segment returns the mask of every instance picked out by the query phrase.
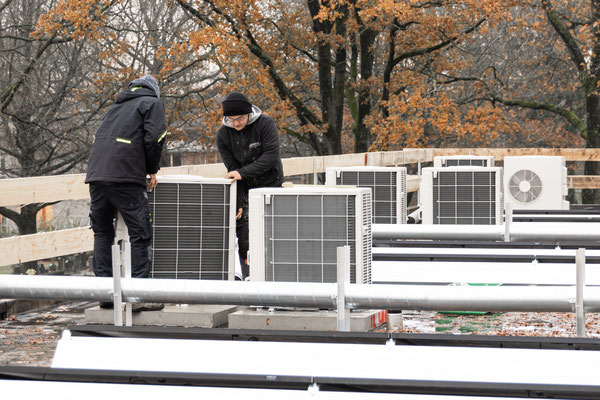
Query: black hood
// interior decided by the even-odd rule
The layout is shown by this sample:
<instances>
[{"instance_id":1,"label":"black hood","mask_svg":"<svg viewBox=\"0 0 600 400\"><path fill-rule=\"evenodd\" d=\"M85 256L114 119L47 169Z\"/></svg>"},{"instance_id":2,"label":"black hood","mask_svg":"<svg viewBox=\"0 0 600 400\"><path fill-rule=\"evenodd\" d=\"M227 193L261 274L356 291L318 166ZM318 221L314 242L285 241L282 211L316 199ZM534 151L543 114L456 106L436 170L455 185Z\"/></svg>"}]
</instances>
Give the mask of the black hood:
<instances>
[{"instance_id":1,"label":"black hood","mask_svg":"<svg viewBox=\"0 0 600 400\"><path fill-rule=\"evenodd\" d=\"M155 94L157 98L160 98L160 88L155 78L150 75L145 75L140 78L136 79L129 83L128 88L132 89L136 87L144 87L152 90Z\"/></svg>"},{"instance_id":2,"label":"black hood","mask_svg":"<svg viewBox=\"0 0 600 400\"><path fill-rule=\"evenodd\" d=\"M136 98L144 96L148 96L157 97L155 93L152 89L144 87L132 87L132 88L120 92L117 96L116 103L120 103Z\"/></svg>"}]
</instances>

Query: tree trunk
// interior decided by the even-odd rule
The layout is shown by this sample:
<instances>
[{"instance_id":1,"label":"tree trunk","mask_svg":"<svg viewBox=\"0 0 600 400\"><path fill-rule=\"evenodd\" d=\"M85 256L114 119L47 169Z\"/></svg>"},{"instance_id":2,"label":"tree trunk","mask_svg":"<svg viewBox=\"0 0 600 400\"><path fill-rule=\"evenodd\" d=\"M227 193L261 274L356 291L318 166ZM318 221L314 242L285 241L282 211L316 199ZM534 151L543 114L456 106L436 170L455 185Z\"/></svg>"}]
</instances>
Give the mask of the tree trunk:
<instances>
[{"instance_id":1,"label":"tree trunk","mask_svg":"<svg viewBox=\"0 0 600 400\"><path fill-rule=\"evenodd\" d=\"M373 45L377 36L378 32L371 29L363 28L359 37L360 41L360 68L361 80L359 88L358 103L358 115L356 123L355 140L355 153L367 152L370 145L370 130L365 124L365 118L369 116L371 112L371 99L368 81L372 76L373 72L374 58L374 50Z\"/></svg>"},{"instance_id":2,"label":"tree trunk","mask_svg":"<svg viewBox=\"0 0 600 400\"><path fill-rule=\"evenodd\" d=\"M593 51L590 60L589 74L584 81L584 88L586 95L586 111L587 117L585 141L586 139L586 148L597 148L600 129L600 97L597 93L597 87L600 76L600 27L597 22L600 22L600 0L591 0L592 22L593 20L592 31L594 39ZM583 191L583 204L600 204L600 191L591 189ZM592 161L586 161L584 168L584 175L598 175L600 170L598 166L598 162Z\"/></svg>"},{"instance_id":3,"label":"tree trunk","mask_svg":"<svg viewBox=\"0 0 600 400\"><path fill-rule=\"evenodd\" d=\"M37 227L36 218L37 212L43 207L38 203L31 204L21 207L21 213L19 214L8 216L16 224L18 228L19 235L37 234ZM16 274L23 274L30 270L34 270L37 274L38 270L37 261L30 261L28 262L22 263L15 267L13 272Z\"/></svg>"},{"instance_id":4,"label":"tree trunk","mask_svg":"<svg viewBox=\"0 0 600 400\"><path fill-rule=\"evenodd\" d=\"M391 81L391 76L394 65L395 53L395 37L398 30L395 24L390 28L388 39L388 54L386 64L384 69L383 78L383 83L381 103L381 110L383 118L389 118L389 107L385 104L390 98L390 93L389 89Z\"/></svg>"},{"instance_id":5,"label":"tree trunk","mask_svg":"<svg viewBox=\"0 0 600 400\"><path fill-rule=\"evenodd\" d=\"M600 22L600 0L591 0L592 19L594 22L592 26L592 31L594 39L593 51L590 62L589 76L585 79L584 86L586 94L586 107L587 121L586 148L597 148L600 129L600 97L597 93L597 88L600 76L600 27L597 22ZM583 204L600 204L600 191L591 189L593 190L585 190L583 194ZM600 170L598 166L598 162L590 161L586 161L584 169L584 175L598 175Z\"/></svg>"},{"instance_id":6,"label":"tree trunk","mask_svg":"<svg viewBox=\"0 0 600 400\"><path fill-rule=\"evenodd\" d=\"M334 74L332 77L332 46L323 39L318 42L317 54L318 58L318 74L321 104L322 121L327 127L324 133L325 141L324 146L329 154L342 154L341 138L343 115L344 92L346 77L346 51L345 46L339 45L335 52L335 61ZM347 6L343 6L342 15L333 23L329 21L321 21L318 17L321 7L321 2L317 0L307 0L307 4L313 20L313 31L319 35L332 35L334 26L336 30L335 34L343 37L346 33Z\"/></svg>"},{"instance_id":7,"label":"tree trunk","mask_svg":"<svg viewBox=\"0 0 600 400\"><path fill-rule=\"evenodd\" d=\"M589 95L587 101L587 127L586 148L598 148L598 134L600 126L600 111L598 108L600 105L600 98L596 95ZM600 190L587 189L583 191L582 198L583 204L600 204ZM600 173L600 169L597 161L586 161L584 168L584 175L588 176L599 175Z\"/></svg>"},{"instance_id":8,"label":"tree trunk","mask_svg":"<svg viewBox=\"0 0 600 400\"><path fill-rule=\"evenodd\" d=\"M339 44L335 53L335 61L332 106L333 113L328 121L333 127L332 137L330 137L331 149L331 154L342 154L342 133L344 109L344 101L345 99L344 92L346 84L347 58L347 51L345 45ZM336 34L341 37L346 38L346 24L348 13L348 9L344 5L342 12L342 16L337 19L335 24L336 28Z\"/></svg>"}]
</instances>

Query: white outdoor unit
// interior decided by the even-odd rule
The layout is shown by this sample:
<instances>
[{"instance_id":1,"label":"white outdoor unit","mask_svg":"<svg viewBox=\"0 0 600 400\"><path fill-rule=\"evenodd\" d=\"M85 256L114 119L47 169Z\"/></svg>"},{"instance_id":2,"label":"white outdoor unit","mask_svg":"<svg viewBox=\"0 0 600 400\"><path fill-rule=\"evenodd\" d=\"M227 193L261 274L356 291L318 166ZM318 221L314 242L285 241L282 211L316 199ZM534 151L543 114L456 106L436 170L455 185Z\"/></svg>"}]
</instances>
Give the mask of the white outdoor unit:
<instances>
[{"instance_id":1,"label":"white outdoor unit","mask_svg":"<svg viewBox=\"0 0 600 400\"><path fill-rule=\"evenodd\" d=\"M468 224L487 225L502 224L504 207L503 190L502 167L447 167L445 168L423 168L422 173L422 178L420 186L420 195L423 224Z\"/></svg>"},{"instance_id":2,"label":"white outdoor unit","mask_svg":"<svg viewBox=\"0 0 600 400\"><path fill-rule=\"evenodd\" d=\"M564 199L568 193L567 180L567 170L564 156L506 156L504 160L504 188L506 195L506 202L511 204L513 209L560 210L569 210L569 202Z\"/></svg>"},{"instance_id":3,"label":"white outdoor unit","mask_svg":"<svg viewBox=\"0 0 600 400\"><path fill-rule=\"evenodd\" d=\"M434 162L433 166L439 168L443 167L464 166L473 166L490 167L494 167L494 157L492 156L459 155L452 156L438 156L434 157Z\"/></svg>"},{"instance_id":4,"label":"white outdoor unit","mask_svg":"<svg viewBox=\"0 0 600 400\"><path fill-rule=\"evenodd\" d=\"M228 179L206 178L195 176L158 176L158 186L148 194L152 225L152 256L150 277L157 278L227 280L234 280L236 255L235 236L236 186Z\"/></svg>"},{"instance_id":5,"label":"white outdoor unit","mask_svg":"<svg viewBox=\"0 0 600 400\"><path fill-rule=\"evenodd\" d=\"M251 281L322 282L336 282L337 270L337 247L350 245L350 278L352 283L371 283L371 250L372 242L371 227L372 215L371 190L367 188L359 188L312 186L296 186L287 188L264 188L249 190L249 213L250 239L249 260Z\"/></svg>"},{"instance_id":6,"label":"white outdoor unit","mask_svg":"<svg viewBox=\"0 0 600 400\"><path fill-rule=\"evenodd\" d=\"M372 189L373 209L373 223L380 224L405 224L407 221L407 171L405 167L380 167L361 166L357 167L331 167L326 169L326 185L350 185Z\"/></svg>"}]
</instances>

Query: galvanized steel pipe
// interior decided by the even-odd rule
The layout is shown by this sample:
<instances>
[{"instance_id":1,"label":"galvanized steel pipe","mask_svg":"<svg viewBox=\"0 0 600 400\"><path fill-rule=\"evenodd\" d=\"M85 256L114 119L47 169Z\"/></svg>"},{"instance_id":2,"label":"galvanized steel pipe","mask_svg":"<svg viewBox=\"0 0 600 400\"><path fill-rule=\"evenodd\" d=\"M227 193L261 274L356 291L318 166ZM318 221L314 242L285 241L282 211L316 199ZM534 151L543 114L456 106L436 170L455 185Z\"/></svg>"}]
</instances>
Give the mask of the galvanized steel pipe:
<instances>
[{"instance_id":1,"label":"galvanized steel pipe","mask_svg":"<svg viewBox=\"0 0 600 400\"><path fill-rule=\"evenodd\" d=\"M122 300L128 302L162 302L166 303L242 305L304 307L335 307L337 288L335 283L325 284L274 282L211 281L203 280L147 279L121 278ZM65 276L46 276L0 275L0 298L108 301L112 300L113 278Z\"/></svg>"},{"instance_id":2,"label":"galvanized steel pipe","mask_svg":"<svg viewBox=\"0 0 600 400\"><path fill-rule=\"evenodd\" d=\"M562 241L569 241L573 240L582 241L600 241L600 223L554 223L550 224L545 222L511 222L507 231L505 225L458 225L402 224L395 225L389 224L372 224L372 239L445 240L482 240L503 241L508 234L510 241Z\"/></svg>"},{"instance_id":3,"label":"galvanized steel pipe","mask_svg":"<svg viewBox=\"0 0 600 400\"><path fill-rule=\"evenodd\" d=\"M373 239L391 239L428 240L432 239L481 240L487 240L498 241L503 240L504 234L504 225L441 225L419 224L372 224L372 235Z\"/></svg>"},{"instance_id":4,"label":"galvanized steel pipe","mask_svg":"<svg viewBox=\"0 0 600 400\"><path fill-rule=\"evenodd\" d=\"M346 296L346 303L354 308L421 310L456 311L505 311L528 312L575 312L576 287L538 286L450 286L424 285L353 285ZM585 287L585 311L600 311L600 287Z\"/></svg>"},{"instance_id":5,"label":"galvanized steel pipe","mask_svg":"<svg viewBox=\"0 0 600 400\"><path fill-rule=\"evenodd\" d=\"M580 222L582 223L570 222L558 222L554 223L542 222L512 222L510 229L510 237L511 241L525 240L534 241L557 241L561 240L570 241L600 241L600 223Z\"/></svg>"},{"instance_id":6,"label":"galvanized steel pipe","mask_svg":"<svg viewBox=\"0 0 600 400\"><path fill-rule=\"evenodd\" d=\"M518 286L508 287L409 285L365 285L353 284L348 286L346 296L348 307L356 309L400 309L425 310L574 312L576 287L536 286ZM271 306L336 308L337 284L266 282L214 281L146 279L130 279L122 279L123 300L130 302L150 302ZM6 298L70 300L109 301L112 297L112 278L4 275L0 277L0 297ZM589 312L600 312L600 287L586 287L584 307Z\"/></svg>"}]
</instances>

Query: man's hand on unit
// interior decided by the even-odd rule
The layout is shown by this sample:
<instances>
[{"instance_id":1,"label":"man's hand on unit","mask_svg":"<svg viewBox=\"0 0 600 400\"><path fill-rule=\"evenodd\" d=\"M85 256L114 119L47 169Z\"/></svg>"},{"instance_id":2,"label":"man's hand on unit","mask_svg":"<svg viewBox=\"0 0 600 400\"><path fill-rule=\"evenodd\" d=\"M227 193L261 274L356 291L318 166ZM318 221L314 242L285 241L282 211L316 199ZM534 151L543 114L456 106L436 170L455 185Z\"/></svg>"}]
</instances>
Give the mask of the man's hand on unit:
<instances>
[{"instance_id":1,"label":"man's hand on unit","mask_svg":"<svg viewBox=\"0 0 600 400\"><path fill-rule=\"evenodd\" d=\"M235 171L228 172L225 176L226 180L227 179L241 180L242 178L240 174L237 170L233 170Z\"/></svg>"},{"instance_id":2,"label":"man's hand on unit","mask_svg":"<svg viewBox=\"0 0 600 400\"><path fill-rule=\"evenodd\" d=\"M156 174L149 174L150 178L150 179L147 185L147 191L150 192L157 186L157 179Z\"/></svg>"}]
</instances>

